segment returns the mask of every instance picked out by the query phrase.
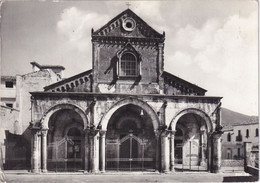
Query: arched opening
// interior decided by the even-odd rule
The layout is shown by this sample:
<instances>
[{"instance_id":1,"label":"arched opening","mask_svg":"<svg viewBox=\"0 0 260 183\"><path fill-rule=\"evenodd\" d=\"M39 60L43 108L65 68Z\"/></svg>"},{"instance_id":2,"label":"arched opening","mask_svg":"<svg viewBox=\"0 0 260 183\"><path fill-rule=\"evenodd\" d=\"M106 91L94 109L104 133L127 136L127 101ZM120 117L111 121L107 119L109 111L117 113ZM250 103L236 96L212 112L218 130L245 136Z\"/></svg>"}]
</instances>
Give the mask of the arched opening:
<instances>
[{"instance_id":1,"label":"arched opening","mask_svg":"<svg viewBox=\"0 0 260 183\"><path fill-rule=\"evenodd\" d=\"M208 170L207 161L208 157L207 142L207 126L205 121L200 115L192 113L186 113L179 118L176 124L176 132L174 142L175 140L175 169L190 170Z\"/></svg>"},{"instance_id":2,"label":"arched opening","mask_svg":"<svg viewBox=\"0 0 260 183\"><path fill-rule=\"evenodd\" d=\"M84 127L84 123L82 117L75 111L71 109L60 109L52 114L49 120L48 125L49 127L47 139L48 149L48 160L47 167L48 171L73 171L82 170L84 165L84 143L85 145L83 131Z\"/></svg>"},{"instance_id":3,"label":"arched opening","mask_svg":"<svg viewBox=\"0 0 260 183\"><path fill-rule=\"evenodd\" d=\"M138 63L135 55L129 52L125 53L124 53L121 58L120 65L120 76L126 76L130 77L133 76L137 76L139 74L138 71Z\"/></svg>"},{"instance_id":4,"label":"arched opening","mask_svg":"<svg viewBox=\"0 0 260 183\"><path fill-rule=\"evenodd\" d=\"M155 169L156 151L156 143L153 124L151 118L146 111L144 111L141 107L131 104L127 104L116 110L111 117L108 122L106 137L106 170L134 171L137 170L150 171Z\"/></svg>"}]
</instances>

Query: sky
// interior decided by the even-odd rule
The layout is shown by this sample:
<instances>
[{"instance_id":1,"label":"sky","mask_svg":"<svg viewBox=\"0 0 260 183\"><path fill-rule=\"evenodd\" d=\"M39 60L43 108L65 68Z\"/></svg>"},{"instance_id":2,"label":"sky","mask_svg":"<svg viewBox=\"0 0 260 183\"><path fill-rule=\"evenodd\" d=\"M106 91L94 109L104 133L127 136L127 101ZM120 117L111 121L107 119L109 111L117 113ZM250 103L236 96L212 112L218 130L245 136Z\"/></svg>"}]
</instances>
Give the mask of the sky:
<instances>
[{"instance_id":1,"label":"sky","mask_svg":"<svg viewBox=\"0 0 260 183\"><path fill-rule=\"evenodd\" d=\"M30 62L35 61L41 64L62 65L66 68L64 77L69 77L92 68L91 28L98 29L127 8L126 2L130 2L130 9L133 11L152 27L160 33L166 32L164 58L166 71L208 90L206 96L223 96L222 103L223 107L248 115L258 115L258 2L254 0L192 0L150 1L55 1L43 0L39 1L5 1L1 7L1 75L8 75L25 74L32 71Z\"/></svg>"}]
</instances>

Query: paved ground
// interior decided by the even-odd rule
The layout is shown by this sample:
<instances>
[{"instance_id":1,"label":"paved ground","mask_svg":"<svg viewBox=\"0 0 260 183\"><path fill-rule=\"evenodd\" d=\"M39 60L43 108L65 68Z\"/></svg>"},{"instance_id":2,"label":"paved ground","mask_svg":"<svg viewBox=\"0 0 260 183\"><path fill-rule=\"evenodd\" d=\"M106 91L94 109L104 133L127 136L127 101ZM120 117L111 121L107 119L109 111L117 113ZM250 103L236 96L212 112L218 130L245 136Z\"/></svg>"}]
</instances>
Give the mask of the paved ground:
<instances>
[{"instance_id":1,"label":"paved ground","mask_svg":"<svg viewBox=\"0 0 260 183\"><path fill-rule=\"evenodd\" d=\"M113 174L99 174L95 175L91 174L48 174L24 174L10 173L6 173L7 183L47 183L45 182L52 183L74 183L107 182L119 182L123 183L128 182L248 182L257 181L257 178L244 173L242 174L227 173L223 174L197 173L186 173L164 174L151 174L133 173L129 173L121 175L117 173Z\"/></svg>"}]
</instances>

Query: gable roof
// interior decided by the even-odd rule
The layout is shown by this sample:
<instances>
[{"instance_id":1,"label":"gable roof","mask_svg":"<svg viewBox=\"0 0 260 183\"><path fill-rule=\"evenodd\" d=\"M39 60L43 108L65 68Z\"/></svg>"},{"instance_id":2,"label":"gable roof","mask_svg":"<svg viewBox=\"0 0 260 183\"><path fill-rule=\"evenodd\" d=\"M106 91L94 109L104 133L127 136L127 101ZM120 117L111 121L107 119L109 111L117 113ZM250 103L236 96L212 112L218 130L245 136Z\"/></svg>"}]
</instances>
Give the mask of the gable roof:
<instances>
[{"instance_id":1,"label":"gable roof","mask_svg":"<svg viewBox=\"0 0 260 183\"><path fill-rule=\"evenodd\" d=\"M148 32L150 34L152 38L157 38L164 39L165 37L165 33L161 34L156 31L156 30L151 27L143 20L131 10L130 9L126 9L126 10L122 12L111 20L106 24L99 29L95 31L92 32L92 36L105 36L104 33L105 32L113 30L115 27L114 23L119 26L120 23L120 25L122 24L122 20L120 21L118 21L126 16L129 16L135 19L136 22L139 22L137 26L139 26L137 27L143 26L143 28L147 31L145 31L147 34L148 36ZM118 23L115 23L116 22Z\"/></svg>"},{"instance_id":2,"label":"gable roof","mask_svg":"<svg viewBox=\"0 0 260 183\"><path fill-rule=\"evenodd\" d=\"M54 88L64 85L82 77L90 75L92 73L92 69L81 73L68 78L62 80L58 82L52 84L45 87L44 88L45 91L54 89Z\"/></svg>"},{"instance_id":3,"label":"gable roof","mask_svg":"<svg viewBox=\"0 0 260 183\"><path fill-rule=\"evenodd\" d=\"M4 81L16 81L16 76L1 76L1 80Z\"/></svg>"},{"instance_id":4,"label":"gable roof","mask_svg":"<svg viewBox=\"0 0 260 183\"><path fill-rule=\"evenodd\" d=\"M176 82L190 88L193 88L203 93L207 92L208 91L196 85L189 82L174 75L168 72L164 71L162 75L162 76L164 79L168 78L175 81Z\"/></svg>"},{"instance_id":5,"label":"gable roof","mask_svg":"<svg viewBox=\"0 0 260 183\"><path fill-rule=\"evenodd\" d=\"M38 67L40 69L49 69L49 68L53 69L57 68L56 69L66 70L65 69L63 66L59 65L41 65L38 63L34 61L35 62L31 62L30 61L31 65Z\"/></svg>"},{"instance_id":6,"label":"gable roof","mask_svg":"<svg viewBox=\"0 0 260 183\"><path fill-rule=\"evenodd\" d=\"M259 124L259 120L258 116L251 116L250 119L247 120L239 123L240 124L235 124L232 126L241 126L246 125Z\"/></svg>"}]
</instances>

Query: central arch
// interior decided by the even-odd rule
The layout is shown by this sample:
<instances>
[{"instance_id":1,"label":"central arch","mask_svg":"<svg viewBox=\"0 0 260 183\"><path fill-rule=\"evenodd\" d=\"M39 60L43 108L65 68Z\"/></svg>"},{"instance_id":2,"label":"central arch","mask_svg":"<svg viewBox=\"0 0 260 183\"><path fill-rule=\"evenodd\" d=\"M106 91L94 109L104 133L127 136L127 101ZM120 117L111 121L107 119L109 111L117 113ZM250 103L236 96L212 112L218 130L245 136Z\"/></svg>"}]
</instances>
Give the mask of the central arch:
<instances>
[{"instance_id":1,"label":"central arch","mask_svg":"<svg viewBox=\"0 0 260 183\"><path fill-rule=\"evenodd\" d=\"M152 107L147 103L143 101L136 98L125 98L127 99L123 99L114 104L110 109L103 117L100 124L102 125L102 130L106 130L108 125L108 123L111 117L115 112L116 111L120 108L126 105L132 104L143 109L143 111L144 111L151 117L151 121L153 125L154 130L158 130L159 126L159 119L156 113Z\"/></svg>"},{"instance_id":2,"label":"central arch","mask_svg":"<svg viewBox=\"0 0 260 183\"><path fill-rule=\"evenodd\" d=\"M154 170L156 167L155 163L156 161L156 140L154 130L157 130L159 125L154 112L150 106L144 102L136 99L126 99L119 102L110 110L111 114L107 115L106 118L111 117L103 123L102 128L106 127L106 170L134 171L137 170Z\"/></svg>"}]
</instances>

